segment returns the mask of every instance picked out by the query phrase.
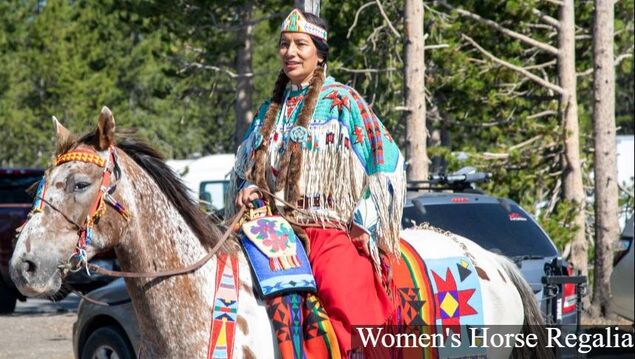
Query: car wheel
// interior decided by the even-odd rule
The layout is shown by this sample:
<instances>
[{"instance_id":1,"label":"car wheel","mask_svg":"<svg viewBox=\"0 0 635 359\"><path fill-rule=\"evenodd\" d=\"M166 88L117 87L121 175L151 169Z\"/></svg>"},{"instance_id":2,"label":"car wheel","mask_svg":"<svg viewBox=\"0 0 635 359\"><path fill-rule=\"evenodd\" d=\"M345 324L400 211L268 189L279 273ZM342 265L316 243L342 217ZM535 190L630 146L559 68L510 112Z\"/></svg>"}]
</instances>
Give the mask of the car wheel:
<instances>
[{"instance_id":1,"label":"car wheel","mask_svg":"<svg viewBox=\"0 0 635 359\"><path fill-rule=\"evenodd\" d=\"M88 338L81 352L80 359L133 359L135 356L134 352L125 335L121 331L112 326L106 326L95 330Z\"/></svg>"},{"instance_id":2,"label":"car wheel","mask_svg":"<svg viewBox=\"0 0 635 359\"><path fill-rule=\"evenodd\" d=\"M4 280L0 277L0 314L10 314L14 312L16 305L17 297L14 291L14 289L5 284Z\"/></svg>"}]
</instances>

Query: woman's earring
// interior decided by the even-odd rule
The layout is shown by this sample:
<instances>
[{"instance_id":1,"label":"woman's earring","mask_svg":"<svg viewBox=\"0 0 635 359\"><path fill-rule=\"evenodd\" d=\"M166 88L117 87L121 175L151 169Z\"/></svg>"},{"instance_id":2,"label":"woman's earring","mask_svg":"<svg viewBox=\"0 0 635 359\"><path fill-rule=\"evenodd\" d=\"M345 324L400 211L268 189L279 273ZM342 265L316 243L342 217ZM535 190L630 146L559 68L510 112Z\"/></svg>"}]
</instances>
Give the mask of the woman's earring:
<instances>
[{"instance_id":1,"label":"woman's earring","mask_svg":"<svg viewBox=\"0 0 635 359\"><path fill-rule=\"evenodd\" d=\"M327 64L325 63L323 63L323 72L325 79L327 75L326 76L327 72Z\"/></svg>"}]
</instances>

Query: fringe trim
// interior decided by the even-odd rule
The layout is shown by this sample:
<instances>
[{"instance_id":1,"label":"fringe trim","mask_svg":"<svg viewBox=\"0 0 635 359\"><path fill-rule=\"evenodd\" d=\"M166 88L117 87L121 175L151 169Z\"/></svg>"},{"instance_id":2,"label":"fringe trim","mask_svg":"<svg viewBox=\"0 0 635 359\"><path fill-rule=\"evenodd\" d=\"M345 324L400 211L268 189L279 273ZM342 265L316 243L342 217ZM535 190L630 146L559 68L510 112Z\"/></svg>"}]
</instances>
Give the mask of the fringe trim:
<instances>
[{"instance_id":1,"label":"fringe trim","mask_svg":"<svg viewBox=\"0 0 635 359\"><path fill-rule=\"evenodd\" d=\"M393 173L379 173L369 176L368 181L368 187L375 203L387 205L377 207L378 217L377 233L378 241L378 248L391 255L399 255L399 235L401 227L401 222L402 214L406 193L406 186L404 173L398 168L404 168L401 158L397 166L398 170Z\"/></svg>"},{"instance_id":2,"label":"fringe trim","mask_svg":"<svg viewBox=\"0 0 635 359\"><path fill-rule=\"evenodd\" d=\"M406 193L406 181L405 172L398 170L403 167L403 160L401 157L397 165L397 170L393 173L378 173L368 177L368 188L374 202L380 204L384 203L384 206L376 206L378 221L376 228L376 242L371 242L369 248L374 267L378 278L382 278L382 269L381 252L393 257L398 261L400 257L400 235L402 214Z\"/></svg>"},{"instance_id":3,"label":"fringe trim","mask_svg":"<svg viewBox=\"0 0 635 359\"><path fill-rule=\"evenodd\" d=\"M291 256L287 256L271 258L269 260L270 269L273 271L277 271L290 269L295 268L300 268L301 264L296 254Z\"/></svg>"},{"instance_id":4,"label":"fringe trim","mask_svg":"<svg viewBox=\"0 0 635 359\"><path fill-rule=\"evenodd\" d=\"M354 152L344 144L349 143L348 132L337 120L333 120L328 123L310 128L311 135L310 142L305 145L302 151L303 160L302 169L298 183L298 193L311 203L306 207L310 210L310 214L294 214L296 221L303 223L313 223L342 222L348 224L363 192L365 173ZM332 133L335 139L333 143L327 144L325 140L328 133ZM314 202L319 202L319 206L314 206Z\"/></svg>"},{"instance_id":5,"label":"fringe trim","mask_svg":"<svg viewBox=\"0 0 635 359\"><path fill-rule=\"evenodd\" d=\"M253 150L252 145L254 138L259 132L255 129L251 134L239 147L237 151L234 167L231 173L225 200L225 218L232 218L237 211L235 204L236 195L241 188L240 184L247 178L248 171L253 167L255 158L252 156Z\"/></svg>"}]
</instances>

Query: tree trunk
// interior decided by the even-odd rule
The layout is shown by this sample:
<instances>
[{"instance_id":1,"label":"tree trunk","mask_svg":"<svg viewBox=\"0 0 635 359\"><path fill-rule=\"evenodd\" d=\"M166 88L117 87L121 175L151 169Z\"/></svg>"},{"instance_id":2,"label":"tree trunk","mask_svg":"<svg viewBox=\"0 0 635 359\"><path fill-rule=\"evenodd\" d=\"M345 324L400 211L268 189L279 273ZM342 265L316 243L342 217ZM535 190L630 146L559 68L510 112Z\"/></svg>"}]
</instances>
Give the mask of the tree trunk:
<instances>
[{"instance_id":1,"label":"tree trunk","mask_svg":"<svg viewBox=\"0 0 635 359\"><path fill-rule=\"evenodd\" d=\"M234 107L236 118L236 124L234 136L234 140L235 150L240 145L247 130L253 119L253 92L254 88L253 83L252 54L253 50L252 45L254 25L250 23L252 19L253 7L253 1L249 1L244 6L241 12L243 20L246 24L243 31L237 33L238 39L238 43L241 44L237 54L236 65L236 73L238 74L236 92L236 98L234 103Z\"/></svg>"},{"instance_id":2,"label":"tree trunk","mask_svg":"<svg viewBox=\"0 0 635 359\"><path fill-rule=\"evenodd\" d=\"M428 160L426 146L426 118L425 85L424 41L423 30L424 9L422 0L405 0L405 32L406 36L405 55L405 102L407 109L406 114L407 138L406 159L408 163L407 175L409 180L426 180L428 176Z\"/></svg>"},{"instance_id":3,"label":"tree trunk","mask_svg":"<svg viewBox=\"0 0 635 359\"><path fill-rule=\"evenodd\" d=\"M593 34L594 79L593 86L593 118L595 159L594 163L595 195L595 250L593 300L591 313L595 315L606 315L608 303L611 296L610 277L613 266L613 256L612 245L619 235L618 204L618 192L616 158L615 93L615 75L613 45L614 27L614 0L596 0Z\"/></svg>"},{"instance_id":4,"label":"tree trunk","mask_svg":"<svg viewBox=\"0 0 635 359\"><path fill-rule=\"evenodd\" d=\"M575 269L580 270L584 276L588 274L588 259L587 254L588 246L585 234L585 195L583 186L579 144L579 135L577 101L577 91L575 61L575 33L574 0L563 0L560 10L560 21L558 61L558 68L560 84L564 91L561 97L561 120L564 133L563 134L565 148L563 159L563 191L564 199L570 202L574 207L573 231L572 250L570 259Z\"/></svg>"},{"instance_id":5,"label":"tree trunk","mask_svg":"<svg viewBox=\"0 0 635 359\"><path fill-rule=\"evenodd\" d=\"M320 12L320 0L294 0L294 7L313 14L317 16L319 16Z\"/></svg>"}]
</instances>

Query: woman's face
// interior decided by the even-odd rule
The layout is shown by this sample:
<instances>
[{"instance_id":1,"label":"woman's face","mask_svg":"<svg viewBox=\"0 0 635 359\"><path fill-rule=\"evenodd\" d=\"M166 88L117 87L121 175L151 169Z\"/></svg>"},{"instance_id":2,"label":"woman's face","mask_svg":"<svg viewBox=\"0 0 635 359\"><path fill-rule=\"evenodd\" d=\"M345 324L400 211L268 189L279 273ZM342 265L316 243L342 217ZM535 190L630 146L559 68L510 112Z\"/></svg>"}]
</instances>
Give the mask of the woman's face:
<instances>
[{"instance_id":1,"label":"woman's face","mask_svg":"<svg viewBox=\"0 0 635 359\"><path fill-rule=\"evenodd\" d=\"M279 44L279 54L284 72L294 84L299 84L308 82L318 64L322 59L318 56L317 49L310 36L304 33L286 32L282 32Z\"/></svg>"}]
</instances>

